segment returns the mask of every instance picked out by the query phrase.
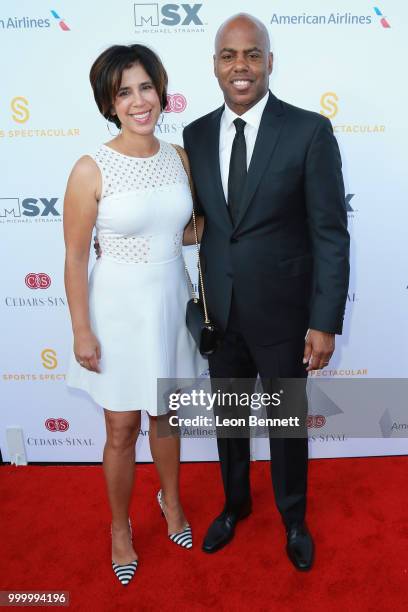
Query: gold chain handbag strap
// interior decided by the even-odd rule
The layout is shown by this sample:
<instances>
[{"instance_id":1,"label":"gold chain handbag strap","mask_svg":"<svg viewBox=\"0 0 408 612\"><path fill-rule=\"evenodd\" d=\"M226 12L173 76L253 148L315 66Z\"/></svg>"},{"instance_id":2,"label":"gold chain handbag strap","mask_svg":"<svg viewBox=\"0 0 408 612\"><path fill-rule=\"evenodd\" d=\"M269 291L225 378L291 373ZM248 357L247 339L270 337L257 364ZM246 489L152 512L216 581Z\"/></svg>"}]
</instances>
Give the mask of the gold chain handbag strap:
<instances>
[{"instance_id":1,"label":"gold chain handbag strap","mask_svg":"<svg viewBox=\"0 0 408 612\"><path fill-rule=\"evenodd\" d=\"M195 197L195 191L190 169L187 165L183 155L181 147L178 145L173 145L178 154L189 181L190 189L193 202L192 216L197 256L197 263L199 275L199 280L202 296L205 321L205 324L210 324L211 322L208 316L208 312L207 307L204 287L199 250L199 246L196 219L194 207ZM193 284L189 273L186 264L185 265L186 273L190 286L192 296L195 301L198 302L199 298L195 292Z\"/></svg>"}]
</instances>

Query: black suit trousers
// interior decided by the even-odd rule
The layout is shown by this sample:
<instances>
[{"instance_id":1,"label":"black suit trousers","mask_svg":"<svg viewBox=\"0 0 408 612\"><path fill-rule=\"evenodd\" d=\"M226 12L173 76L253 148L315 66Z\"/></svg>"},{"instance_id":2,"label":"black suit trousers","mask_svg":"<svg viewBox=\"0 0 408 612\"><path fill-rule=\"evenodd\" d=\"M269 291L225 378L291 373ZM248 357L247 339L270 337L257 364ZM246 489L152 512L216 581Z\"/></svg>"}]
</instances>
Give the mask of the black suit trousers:
<instances>
[{"instance_id":1,"label":"black suit trousers","mask_svg":"<svg viewBox=\"0 0 408 612\"><path fill-rule=\"evenodd\" d=\"M302 362L304 347L304 336L271 346L256 346L242 331L238 309L233 295L227 329L217 350L209 359L210 374L220 389L218 379L237 379L238 388L242 392L252 393L257 375L264 381L280 378L298 378L301 385L305 385L307 376L306 367ZM271 473L276 504L286 526L304 520L306 507L307 472L308 460L308 441L305 437L270 437ZM217 440L221 471L226 500L225 509L236 513L250 498L250 441L248 436L240 437L225 437L218 435ZM215 412L222 417L223 408L218 406ZM240 387L238 379L245 379Z\"/></svg>"}]
</instances>

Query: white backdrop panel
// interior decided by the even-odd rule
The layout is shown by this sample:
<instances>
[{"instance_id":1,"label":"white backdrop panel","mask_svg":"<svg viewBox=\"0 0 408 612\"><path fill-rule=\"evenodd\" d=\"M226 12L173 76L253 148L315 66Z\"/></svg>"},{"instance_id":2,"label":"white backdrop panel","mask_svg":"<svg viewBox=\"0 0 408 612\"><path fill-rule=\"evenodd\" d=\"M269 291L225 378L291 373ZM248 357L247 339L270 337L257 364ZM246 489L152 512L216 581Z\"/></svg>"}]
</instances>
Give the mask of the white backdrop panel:
<instances>
[{"instance_id":1,"label":"white backdrop panel","mask_svg":"<svg viewBox=\"0 0 408 612\"><path fill-rule=\"evenodd\" d=\"M270 89L287 102L326 114L332 121L342 154L352 242L352 270L343 337L337 339L337 350L326 376L406 377L407 369L406 286L407 255L404 246L408 217L406 205L407 181L405 146L408 132L401 107L408 93L401 63L407 52L407 7L405 1L383 1L376 11L370 3L325 0L265 2L261 0L190 3L187 10L180 4L133 2L129 0L79 2L59 0L50 11L48 0L1 1L0 18L2 90L0 96L0 237L2 279L0 292L1 348L0 446L5 460L9 459L4 431L10 426L21 426L29 461L101 461L105 433L102 409L80 392L66 390L64 378L72 341L63 283L62 201L67 177L75 160L111 138L105 122L97 112L88 79L89 68L98 54L110 44L140 42L153 47L162 57L170 77L169 93L182 105L165 114L157 133L162 139L181 144L183 126L221 104L222 98L212 71L213 38L220 23L234 12L249 10L269 26L275 60ZM402 439L324 441L317 439L310 443L312 457L396 454L407 453L408 444ZM184 440L183 460L217 460L215 440ZM137 448L138 461L150 460L145 420ZM252 451L255 459L268 457L266 440L255 440ZM186 257L193 265L191 252Z\"/></svg>"}]
</instances>

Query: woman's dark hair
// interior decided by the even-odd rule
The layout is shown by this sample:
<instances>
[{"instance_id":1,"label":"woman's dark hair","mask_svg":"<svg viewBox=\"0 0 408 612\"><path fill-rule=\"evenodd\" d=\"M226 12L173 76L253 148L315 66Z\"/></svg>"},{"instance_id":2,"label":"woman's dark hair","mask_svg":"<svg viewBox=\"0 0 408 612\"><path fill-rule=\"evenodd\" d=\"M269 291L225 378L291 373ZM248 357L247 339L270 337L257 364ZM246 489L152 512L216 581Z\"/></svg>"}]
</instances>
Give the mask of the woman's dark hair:
<instances>
[{"instance_id":1,"label":"woman's dark hair","mask_svg":"<svg viewBox=\"0 0 408 612\"><path fill-rule=\"evenodd\" d=\"M112 104L120 87L123 71L137 64L142 66L151 79L159 97L162 111L167 103L167 92L168 78L167 73L159 57L148 47L139 44L127 45L114 45L105 50L95 61L90 70L90 80L95 100L100 112L107 120L112 122L120 129L121 123L117 116L111 114Z\"/></svg>"}]
</instances>

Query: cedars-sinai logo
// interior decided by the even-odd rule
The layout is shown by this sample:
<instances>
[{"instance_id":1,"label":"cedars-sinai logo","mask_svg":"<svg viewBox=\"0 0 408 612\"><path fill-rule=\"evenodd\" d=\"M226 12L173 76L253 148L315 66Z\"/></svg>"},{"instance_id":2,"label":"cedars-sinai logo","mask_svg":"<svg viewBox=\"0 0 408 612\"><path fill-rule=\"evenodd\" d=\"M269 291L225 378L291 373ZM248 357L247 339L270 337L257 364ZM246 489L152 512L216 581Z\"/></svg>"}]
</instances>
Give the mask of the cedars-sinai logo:
<instances>
[{"instance_id":1,"label":"cedars-sinai logo","mask_svg":"<svg viewBox=\"0 0 408 612\"><path fill-rule=\"evenodd\" d=\"M172 112L177 113L181 113L186 109L187 105L187 101L184 95L178 93L173 94L167 94L167 104L163 111L166 113L170 113Z\"/></svg>"},{"instance_id":2,"label":"cedars-sinai logo","mask_svg":"<svg viewBox=\"0 0 408 612\"><path fill-rule=\"evenodd\" d=\"M323 427L326 423L326 417L323 415L313 415L309 414L307 417L306 422L308 428L319 428Z\"/></svg>"},{"instance_id":3,"label":"cedars-sinai logo","mask_svg":"<svg viewBox=\"0 0 408 612\"><path fill-rule=\"evenodd\" d=\"M69 428L69 423L66 419L62 418L49 418L45 421L45 425L46 429L52 432L64 432L68 430Z\"/></svg>"},{"instance_id":4,"label":"cedars-sinai logo","mask_svg":"<svg viewBox=\"0 0 408 612\"><path fill-rule=\"evenodd\" d=\"M33 290L40 289L45 290L51 286L51 279L49 275L45 273L28 273L25 278L25 283L28 288Z\"/></svg>"}]
</instances>

